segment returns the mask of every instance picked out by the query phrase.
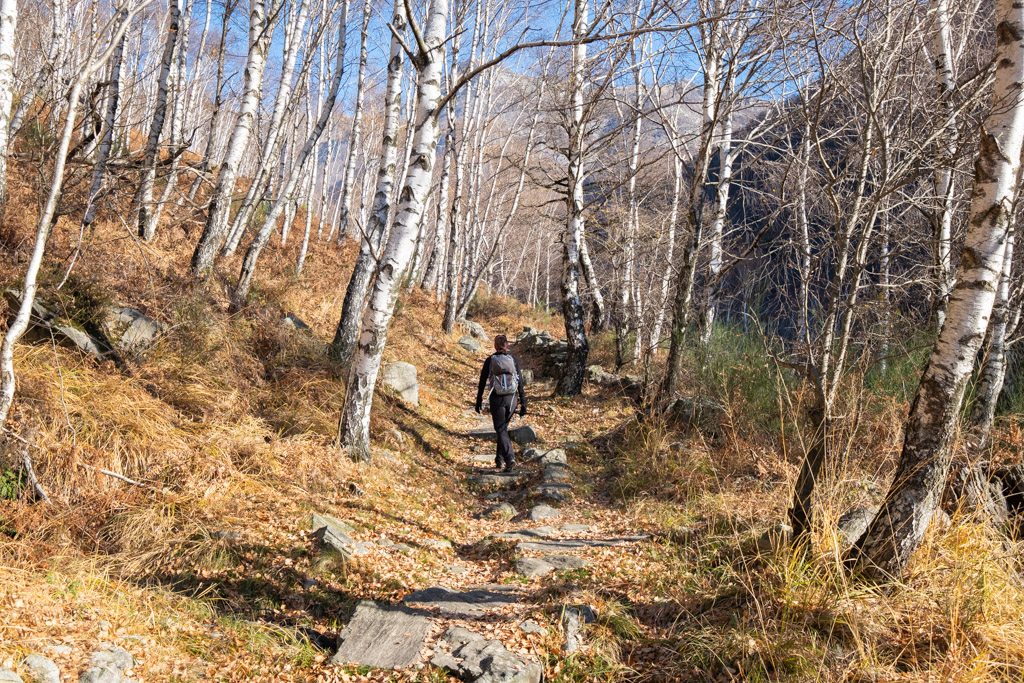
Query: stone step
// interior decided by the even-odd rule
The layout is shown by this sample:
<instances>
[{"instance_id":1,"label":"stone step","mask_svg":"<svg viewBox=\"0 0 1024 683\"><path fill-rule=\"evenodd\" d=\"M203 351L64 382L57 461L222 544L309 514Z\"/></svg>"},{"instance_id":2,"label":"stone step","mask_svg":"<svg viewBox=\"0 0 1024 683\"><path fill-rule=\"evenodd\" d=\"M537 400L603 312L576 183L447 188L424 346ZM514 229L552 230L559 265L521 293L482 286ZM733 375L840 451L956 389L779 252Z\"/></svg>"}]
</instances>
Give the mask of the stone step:
<instances>
[{"instance_id":1,"label":"stone step","mask_svg":"<svg viewBox=\"0 0 1024 683\"><path fill-rule=\"evenodd\" d=\"M336 665L356 665L383 668L408 668L419 661L421 651L432 628L432 622L427 616L405 607L380 605L371 601L361 601L357 607L352 619L339 635L340 645L331 662Z\"/></svg>"},{"instance_id":2,"label":"stone step","mask_svg":"<svg viewBox=\"0 0 1024 683\"><path fill-rule=\"evenodd\" d=\"M517 544L518 550L551 553L556 553L594 548L616 547L639 542L649 539L648 535L636 535L619 537L570 539L551 539L522 541Z\"/></svg>"},{"instance_id":3,"label":"stone step","mask_svg":"<svg viewBox=\"0 0 1024 683\"><path fill-rule=\"evenodd\" d=\"M470 588L464 591L457 591L446 587L436 586L412 593L403 600L407 604L439 611L443 616L460 617L478 617L492 611L499 610L519 602L527 596L516 588L497 584L489 584Z\"/></svg>"}]
</instances>

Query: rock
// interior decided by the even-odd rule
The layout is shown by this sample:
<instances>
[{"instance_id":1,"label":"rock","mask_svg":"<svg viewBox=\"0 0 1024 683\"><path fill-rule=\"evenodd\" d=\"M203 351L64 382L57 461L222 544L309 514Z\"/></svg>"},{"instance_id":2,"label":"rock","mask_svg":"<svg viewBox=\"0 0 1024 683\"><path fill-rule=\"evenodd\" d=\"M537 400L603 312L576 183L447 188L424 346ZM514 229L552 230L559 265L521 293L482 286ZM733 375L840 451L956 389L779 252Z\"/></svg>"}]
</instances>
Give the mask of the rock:
<instances>
[{"instance_id":1,"label":"rock","mask_svg":"<svg viewBox=\"0 0 1024 683\"><path fill-rule=\"evenodd\" d=\"M388 436L399 446L403 446L405 442L405 434L400 430L396 428L392 428L387 431Z\"/></svg>"},{"instance_id":2,"label":"rock","mask_svg":"<svg viewBox=\"0 0 1024 683\"><path fill-rule=\"evenodd\" d=\"M541 455L539 461L542 466L557 465L567 465L567 457L566 452L562 449L552 449Z\"/></svg>"},{"instance_id":3,"label":"rock","mask_svg":"<svg viewBox=\"0 0 1024 683\"><path fill-rule=\"evenodd\" d=\"M406 544L393 542L385 536L382 536L377 544L382 548L406 554L411 554L415 552L415 548Z\"/></svg>"},{"instance_id":4,"label":"rock","mask_svg":"<svg viewBox=\"0 0 1024 683\"><path fill-rule=\"evenodd\" d=\"M520 446L524 446L530 443L537 441L537 435L534 429L528 425L521 425L509 430L509 436L514 443Z\"/></svg>"},{"instance_id":5,"label":"rock","mask_svg":"<svg viewBox=\"0 0 1024 683\"><path fill-rule=\"evenodd\" d=\"M535 380L534 371L530 369L521 369L521 374L523 382L524 387L529 386L533 384Z\"/></svg>"},{"instance_id":6,"label":"rock","mask_svg":"<svg viewBox=\"0 0 1024 683\"><path fill-rule=\"evenodd\" d=\"M571 490L571 486L562 484L560 485L544 485L536 487L531 491L531 495L539 499L546 500L557 503L563 503L569 501L568 494Z\"/></svg>"},{"instance_id":7,"label":"rock","mask_svg":"<svg viewBox=\"0 0 1024 683\"><path fill-rule=\"evenodd\" d=\"M550 465L545 467L542 473L542 484L565 484L570 482L573 477L572 472L564 465Z\"/></svg>"},{"instance_id":8,"label":"rock","mask_svg":"<svg viewBox=\"0 0 1024 683\"><path fill-rule=\"evenodd\" d=\"M387 364L382 374L382 380L384 384L397 393L405 401L415 406L419 406L418 395L418 383L416 367L409 363L401 361Z\"/></svg>"},{"instance_id":9,"label":"rock","mask_svg":"<svg viewBox=\"0 0 1024 683\"><path fill-rule=\"evenodd\" d=\"M523 475L516 473L504 473L494 472L496 473L476 475L470 478L473 483L482 487L491 487L508 488L517 484L523 479Z\"/></svg>"},{"instance_id":10,"label":"rock","mask_svg":"<svg viewBox=\"0 0 1024 683\"><path fill-rule=\"evenodd\" d=\"M540 558L545 562L558 571L574 570L588 566L589 562L586 559L571 555L557 554L552 554Z\"/></svg>"},{"instance_id":11,"label":"rock","mask_svg":"<svg viewBox=\"0 0 1024 683\"><path fill-rule=\"evenodd\" d=\"M567 654L572 654L579 651L583 643L582 632L583 620L579 610L574 607L568 607L563 610L561 621L563 627L565 636L563 650Z\"/></svg>"},{"instance_id":12,"label":"rock","mask_svg":"<svg viewBox=\"0 0 1024 683\"><path fill-rule=\"evenodd\" d=\"M528 578L533 578L543 576L554 571L554 567L542 559L536 558L520 558L515 561L515 568L516 572Z\"/></svg>"},{"instance_id":13,"label":"rock","mask_svg":"<svg viewBox=\"0 0 1024 683\"><path fill-rule=\"evenodd\" d=\"M347 534L352 533L352 527L347 524L327 515L313 514L311 525L318 540L326 546L339 553L346 559L365 555L370 552L370 545L356 541Z\"/></svg>"},{"instance_id":14,"label":"rock","mask_svg":"<svg viewBox=\"0 0 1024 683\"><path fill-rule=\"evenodd\" d=\"M532 621L527 620L522 622L518 627L521 632L528 635L545 635L548 630Z\"/></svg>"},{"instance_id":15,"label":"rock","mask_svg":"<svg viewBox=\"0 0 1024 683\"><path fill-rule=\"evenodd\" d=\"M452 565L446 565L446 569L451 573L460 576L470 572L471 568L459 565Z\"/></svg>"},{"instance_id":16,"label":"rock","mask_svg":"<svg viewBox=\"0 0 1024 683\"><path fill-rule=\"evenodd\" d=\"M525 461L532 461L538 458L544 454L545 452L535 447L528 447L523 450L521 454L521 458Z\"/></svg>"},{"instance_id":17,"label":"rock","mask_svg":"<svg viewBox=\"0 0 1024 683\"><path fill-rule=\"evenodd\" d=\"M547 519L552 519L560 517L562 515L561 511L544 504L538 504L532 508L529 514L529 519L532 521L541 521Z\"/></svg>"},{"instance_id":18,"label":"rock","mask_svg":"<svg viewBox=\"0 0 1024 683\"><path fill-rule=\"evenodd\" d=\"M757 541L756 548L759 553L765 554L775 552L781 548L789 544L792 537L793 531L792 527L783 522L778 522L762 534Z\"/></svg>"},{"instance_id":19,"label":"rock","mask_svg":"<svg viewBox=\"0 0 1024 683\"><path fill-rule=\"evenodd\" d=\"M471 588L465 591L457 591L444 587L435 586L408 595L404 600L407 604L420 606L437 610L445 616L478 617L492 611L499 610L519 602L523 595L514 588L508 586L491 584Z\"/></svg>"},{"instance_id":20,"label":"rock","mask_svg":"<svg viewBox=\"0 0 1024 683\"><path fill-rule=\"evenodd\" d=\"M60 643L51 643L43 647L44 650L55 655L68 655L74 653L74 648L68 645Z\"/></svg>"},{"instance_id":21,"label":"rock","mask_svg":"<svg viewBox=\"0 0 1024 683\"><path fill-rule=\"evenodd\" d=\"M309 325L293 313L287 313L282 319L282 323L284 326L294 330L299 330L306 331L311 329Z\"/></svg>"},{"instance_id":22,"label":"rock","mask_svg":"<svg viewBox=\"0 0 1024 683\"><path fill-rule=\"evenodd\" d=\"M514 541L545 539L550 538L557 534L557 530L549 526L543 526L530 529L524 529L508 532L496 534L488 537L488 539Z\"/></svg>"},{"instance_id":23,"label":"rock","mask_svg":"<svg viewBox=\"0 0 1024 683\"><path fill-rule=\"evenodd\" d=\"M600 365L595 364L587 367L585 371L588 382L604 387L618 386L618 376L608 372Z\"/></svg>"},{"instance_id":24,"label":"rock","mask_svg":"<svg viewBox=\"0 0 1024 683\"><path fill-rule=\"evenodd\" d=\"M566 552L591 548L610 547L615 547L647 540L650 536L642 535L630 536L581 539L562 539L528 540L522 541L517 544L518 549L522 551L533 551L545 553L562 554Z\"/></svg>"},{"instance_id":25,"label":"rock","mask_svg":"<svg viewBox=\"0 0 1024 683\"><path fill-rule=\"evenodd\" d=\"M383 606L367 600L359 602L351 620L339 634L339 647L331 662L336 665L352 664L383 668L406 668L419 660L421 651L432 628L430 619L404 607Z\"/></svg>"},{"instance_id":26,"label":"rock","mask_svg":"<svg viewBox=\"0 0 1024 683\"><path fill-rule=\"evenodd\" d=\"M51 660L43 656L36 654L31 654L24 658L21 665L30 673L30 680L36 683L61 683L60 671L56 664Z\"/></svg>"},{"instance_id":27,"label":"rock","mask_svg":"<svg viewBox=\"0 0 1024 683\"><path fill-rule=\"evenodd\" d=\"M150 348L165 330L165 326L134 308L126 307L111 307L108 311L103 324L103 330L110 340L115 340L117 347L130 351L137 351Z\"/></svg>"},{"instance_id":28,"label":"rock","mask_svg":"<svg viewBox=\"0 0 1024 683\"><path fill-rule=\"evenodd\" d=\"M51 327L59 343L61 341L63 346L74 346L86 353L92 356L98 361L102 361L106 360L106 355L100 341L83 331L71 326L58 326Z\"/></svg>"},{"instance_id":29,"label":"rock","mask_svg":"<svg viewBox=\"0 0 1024 683\"><path fill-rule=\"evenodd\" d=\"M6 668L0 667L0 683L24 683L23 679L16 673Z\"/></svg>"},{"instance_id":30,"label":"rock","mask_svg":"<svg viewBox=\"0 0 1024 683\"><path fill-rule=\"evenodd\" d=\"M839 535L845 546L852 546L867 529L878 510L878 506L855 506L839 517L837 524Z\"/></svg>"},{"instance_id":31,"label":"rock","mask_svg":"<svg viewBox=\"0 0 1024 683\"><path fill-rule=\"evenodd\" d=\"M79 683L121 683L125 671L133 667L135 662L131 654L122 648L108 645L105 649L95 652L90 661L90 668L80 676Z\"/></svg>"},{"instance_id":32,"label":"rock","mask_svg":"<svg viewBox=\"0 0 1024 683\"><path fill-rule=\"evenodd\" d=\"M444 551L453 549L453 544L450 540L444 539L421 538L416 540L417 543L424 547L435 550L440 550Z\"/></svg>"},{"instance_id":33,"label":"rock","mask_svg":"<svg viewBox=\"0 0 1024 683\"><path fill-rule=\"evenodd\" d=\"M464 319L458 321L470 336L483 342L489 342L490 340L482 326L478 323Z\"/></svg>"},{"instance_id":34,"label":"rock","mask_svg":"<svg viewBox=\"0 0 1024 683\"><path fill-rule=\"evenodd\" d=\"M495 461L495 455L484 453L472 455L468 460L472 463L485 464L489 464L493 465Z\"/></svg>"},{"instance_id":35,"label":"rock","mask_svg":"<svg viewBox=\"0 0 1024 683\"><path fill-rule=\"evenodd\" d=\"M348 482L347 487L348 491L353 495L358 497L362 497L366 495L365 491L356 484L352 482Z\"/></svg>"},{"instance_id":36,"label":"rock","mask_svg":"<svg viewBox=\"0 0 1024 683\"><path fill-rule=\"evenodd\" d=\"M301 584L303 589L309 590L318 586L319 585L319 581L309 578L303 579Z\"/></svg>"},{"instance_id":37,"label":"rock","mask_svg":"<svg viewBox=\"0 0 1024 683\"><path fill-rule=\"evenodd\" d=\"M481 683L540 683L543 671L541 664L534 662L527 662L507 650L500 641L487 639L480 635L459 627L451 627L445 634L440 644L451 649L451 653L440 652L431 660L431 664L438 668L445 669L454 673L463 680Z\"/></svg>"},{"instance_id":38,"label":"rock","mask_svg":"<svg viewBox=\"0 0 1024 683\"><path fill-rule=\"evenodd\" d=\"M486 512L485 516L491 519L507 522L516 516L516 510L512 505L506 502L503 502L491 508Z\"/></svg>"},{"instance_id":39,"label":"rock","mask_svg":"<svg viewBox=\"0 0 1024 683\"><path fill-rule=\"evenodd\" d=\"M592 529L592 525L580 524L566 524L562 526L561 525L560 530L565 533L584 533L589 531Z\"/></svg>"},{"instance_id":40,"label":"rock","mask_svg":"<svg viewBox=\"0 0 1024 683\"><path fill-rule=\"evenodd\" d=\"M458 342L458 345L467 351L473 353L478 353L482 347L481 343L472 337L467 335L460 338Z\"/></svg>"},{"instance_id":41,"label":"rock","mask_svg":"<svg viewBox=\"0 0 1024 683\"><path fill-rule=\"evenodd\" d=\"M236 531L222 530L218 530L210 533L210 537L217 540L228 542L235 542L242 539L242 534Z\"/></svg>"},{"instance_id":42,"label":"rock","mask_svg":"<svg viewBox=\"0 0 1024 683\"><path fill-rule=\"evenodd\" d=\"M729 411L725 406L704 398L681 398L672 402L667 411L669 425L677 429L686 430L695 430L703 434L715 437L722 436L731 418Z\"/></svg>"}]
</instances>

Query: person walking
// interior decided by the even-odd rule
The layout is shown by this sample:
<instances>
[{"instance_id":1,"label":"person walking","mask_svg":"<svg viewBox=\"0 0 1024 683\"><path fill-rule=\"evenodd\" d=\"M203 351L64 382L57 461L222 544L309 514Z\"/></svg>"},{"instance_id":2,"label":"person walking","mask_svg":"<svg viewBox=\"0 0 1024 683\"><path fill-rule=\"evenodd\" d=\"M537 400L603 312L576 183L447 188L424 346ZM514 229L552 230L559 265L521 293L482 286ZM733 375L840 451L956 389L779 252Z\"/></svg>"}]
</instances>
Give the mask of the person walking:
<instances>
[{"instance_id":1,"label":"person walking","mask_svg":"<svg viewBox=\"0 0 1024 683\"><path fill-rule=\"evenodd\" d=\"M515 466L515 454L508 431L509 425L516 410L518 397L519 416L526 416L526 403L521 370L518 362L508 351L508 341L506 335L496 335L494 342L495 352L485 360L480 376L475 407L477 414L482 413L484 389L490 385L489 403L493 426L497 436L496 467L506 472L512 471Z\"/></svg>"}]
</instances>

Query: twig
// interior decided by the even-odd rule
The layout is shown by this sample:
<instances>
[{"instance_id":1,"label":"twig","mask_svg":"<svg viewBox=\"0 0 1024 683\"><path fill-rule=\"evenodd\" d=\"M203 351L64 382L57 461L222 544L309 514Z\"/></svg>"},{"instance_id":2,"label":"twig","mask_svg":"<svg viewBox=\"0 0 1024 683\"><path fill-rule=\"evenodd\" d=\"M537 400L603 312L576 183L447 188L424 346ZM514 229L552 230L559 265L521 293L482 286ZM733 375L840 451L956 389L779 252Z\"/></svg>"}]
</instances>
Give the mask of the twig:
<instances>
[{"instance_id":1,"label":"twig","mask_svg":"<svg viewBox=\"0 0 1024 683\"><path fill-rule=\"evenodd\" d=\"M34 471L31 459L29 455L29 449L28 445L24 445L22 452L22 460L23 466L27 474L29 481L33 487L38 497L44 502L48 504L52 504L52 502L38 481Z\"/></svg>"},{"instance_id":2,"label":"twig","mask_svg":"<svg viewBox=\"0 0 1024 683\"><path fill-rule=\"evenodd\" d=\"M144 483L136 481L125 476L117 473L90 465L85 463L77 462L77 465L94 471L120 480L132 485L150 489L150 490L159 491L160 489Z\"/></svg>"}]
</instances>

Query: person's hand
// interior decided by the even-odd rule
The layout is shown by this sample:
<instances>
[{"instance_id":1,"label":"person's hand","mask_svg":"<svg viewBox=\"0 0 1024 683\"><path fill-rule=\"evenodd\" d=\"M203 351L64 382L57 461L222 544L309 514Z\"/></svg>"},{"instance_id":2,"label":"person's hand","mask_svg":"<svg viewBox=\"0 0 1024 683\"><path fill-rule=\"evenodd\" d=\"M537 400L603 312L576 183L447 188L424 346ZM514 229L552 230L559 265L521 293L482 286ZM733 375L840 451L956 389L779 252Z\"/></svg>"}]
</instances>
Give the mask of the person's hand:
<instances>
[{"instance_id":1,"label":"person's hand","mask_svg":"<svg viewBox=\"0 0 1024 683\"><path fill-rule=\"evenodd\" d=\"M475 411L478 415L482 413L482 404L478 403L475 406Z\"/></svg>"},{"instance_id":2,"label":"person's hand","mask_svg":"<svg viewBox=\"0 0 1024 683\"><path fill-rule=\"evenodd\" d=\"M523 418L526 414L527 410L525 405L520 407L519 412L519 416Z\"/></svg>"}]
</instances>

